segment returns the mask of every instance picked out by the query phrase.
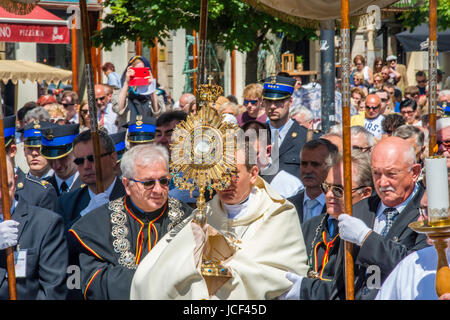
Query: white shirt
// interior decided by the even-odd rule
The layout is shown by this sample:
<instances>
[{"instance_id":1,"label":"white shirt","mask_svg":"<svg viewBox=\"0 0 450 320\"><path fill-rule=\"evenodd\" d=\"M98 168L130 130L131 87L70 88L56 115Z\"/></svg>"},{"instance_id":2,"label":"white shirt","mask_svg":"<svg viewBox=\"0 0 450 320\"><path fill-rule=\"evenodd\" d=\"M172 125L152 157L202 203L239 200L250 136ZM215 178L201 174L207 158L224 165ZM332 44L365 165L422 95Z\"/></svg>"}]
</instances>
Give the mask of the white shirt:
<instances>
[{"instance_id":1,"label":"white shirt","mask_svg":"<svg viewBox=\"0 0 450 320\"><path fill-rule=\"evenodd\" d=\"M70 190L73 185L75 181L78 177L80 172L76 171L75 174L68 178L69 179L64 180L60 178L59 178L57 174L55 174L55 178L58 186L59 191L62 193L61 186L61 184L65 181L68 186L68 191Z\"/></svg>"},{"instance_id":2,"label":"white shirt","mask_svg":"<svg viewBox=\"0 0 450 320\"><path fill-rule=\"evenodd\" d=\"M112 134L117 133L118 129L115 123L117 118L117 113L114 112L112 108L112 103L108 103L105 109L104 118L104 128L107 130L108 134ZM101 117L100 109L98 112L98 120L100 120L100 115Z\"/></svg>"},{"instance_id":3,"label":"white shirt","mask_svg":"<svg viewBox=\"0 0 450 320\"><path fill-rule=\"evenodd\" d=\"M278 134L278 147L280 147L284 139L291 127L294 123L294 120L290 119L289 119L286 124L279 128L275 128L269 123L271 134L272 145L275 146L275 138Z\"/></svg>"},{"instance_id":4,"label":"white shirt","mask_svg":"<svg viewBox=\"0 0 450 320\"><path fill-rule=\"evenodd\" d=\"M437 263L437 250L432 246L413 252L400 261L393 271L389 275L383 284L375 299L378 300L438 300L435 287ZM447 260L450 261L450 252L448 248L446 250Z\"/></svg>"},{"instance_id":5,"label":"white shirt","mask_svg":"<svg viewBox=\"0 0 450 320\"><path fill-rule=\"evenodd\" d=\"M223 205L225 209L228 214L228 218L231 219L235 219L243 217L247 213L249 204L251 204L253 200L255 191L254 188L253 188L248 198L244 201L238 204L233 205L227 204L222 202Z\"/></svg>"},{"instance_id":6,"label":"white shirt","mask_svg":"<svg viewBox=\"0 0 450 320\"><path fill-rule=\"evenodd\" d=\"M324 206L325 204L325 194L322 192L320 195L315 198L319 203L316 207L314 207L311 214L311 218L317 216L321 214ZM307 194L305 189L303 204L303 209L304 207L303 214L303 218L305 218L306 212L305 208L307 199L308 200L312 200L311 199Z\"/></svg>"},{"instance_id":7,"label":"white shirt","mask_svg":"<svg viewBox=\"0 0 450 320\"><path fill-rule=\"evenodd\" d=\"M384 132L381 125L383 120L384 120L384 116L380 114L377 118L373 119L367 119L367 117L364 121L364 127L373 135L378 139L381 139L382 135Z\"/></svg>"},{"instance_id":8,"label":"white shirt","mask_svg":"<svg viewBox=\"0 0 450 320\"><path fill-rule=\"evenodd\" d=\"M388 207L382 202L381 201L377 211L376 218L374 222L374 226L373 230L380 235L382 231L386 225L387 220L386 215L382 212ZM412 192L406 200L402 203L394 207L395 208L397 209L399 216L409 202L414 196L417 192L419 188L417 184L416 184Z\"/></svg>"},{"instance_id":9,"label":"white shirt","mask_svg":"<svg viewBox=\"0 0 450 320\"><path fill-rule=\"evenodd\" d=\"M103 191L108 195L108 199L109 198L112 192L114 186L116 182L117 178L114 178L114 180L112 184L107 188L107 190ZM90 198L91 199L97 195L98 194L93 193L89 187L88 190Z\"/></svg>"},{"instance_id":10,"label":"white shirt","mask_svg":"<svg viewBox=\"0 0 450 320\"><path fill-rule=\"evenodd\" d=\"M281 169L272 180L270 184L274 189L275 191L279 193L282 197L287 198L291 197L297 194L301 191L304 190L304 186L301 180L297 177Z\"/></svg>"}]
</instances>

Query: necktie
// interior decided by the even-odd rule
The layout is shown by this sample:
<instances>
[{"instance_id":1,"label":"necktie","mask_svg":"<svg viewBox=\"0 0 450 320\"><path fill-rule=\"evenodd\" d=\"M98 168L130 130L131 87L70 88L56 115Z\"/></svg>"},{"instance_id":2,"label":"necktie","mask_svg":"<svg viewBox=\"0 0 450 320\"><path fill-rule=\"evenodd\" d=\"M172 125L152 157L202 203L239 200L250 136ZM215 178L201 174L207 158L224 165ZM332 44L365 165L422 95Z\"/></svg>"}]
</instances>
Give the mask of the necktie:
<instances>
[{"instance_id":1,"label":"necktie","mask_svg":"<svg viewBox=\"0 0 450 320\"><path fill-rule=\"evenodd\" d=\"M61 191L61 193L64 193L68 191L68 186L66 182L64 181L63 181L60 187Z\"/></svg>"},{"instance_id":2,"label":"necktie","mask_svg":"<svg viewBox=\"0 0 450 320\"><path fill-rule=\"evenodd\" d=\"M313 217L312 212L315 207L319 204L319 201L315 199L309 199L305 201L305 209L304 221L305 221Z\"/></svg>"},{"instance_id":3,"label":"necktie","mask_svg":"<svg viewBox=\"0 0 450 320\"><path fill-rule=\"evenodd\" d=\"M328 219L329 227L329 233L331 237L332 239L337 232L338 230L338 221L335 219L330 219L329 221Z\"/></svg>"},{"instance_id":4,"label":"necktie","mask_svg":"<svg viewBox=\"0 0 450 320\"><path fill-rule=\"evenodd\" d=\"M100 113L99 127L104 127L104 118L105 114L104 110L101 110Z\"/></svg>"},{"instance_id":5,"label":"necktie","mask_svg":"<svg viewBox=\"0 0 450 320\"><path fill-rule=\"evenodd\" d=\"M392 226L398 214L398 213L397 209L393 208L386 208L383 212L383 214L385 214L387 219L386 224L386 225L382 231L381 234L382 236L386 236L388 232Z\"/></svg>"}]
</instances>

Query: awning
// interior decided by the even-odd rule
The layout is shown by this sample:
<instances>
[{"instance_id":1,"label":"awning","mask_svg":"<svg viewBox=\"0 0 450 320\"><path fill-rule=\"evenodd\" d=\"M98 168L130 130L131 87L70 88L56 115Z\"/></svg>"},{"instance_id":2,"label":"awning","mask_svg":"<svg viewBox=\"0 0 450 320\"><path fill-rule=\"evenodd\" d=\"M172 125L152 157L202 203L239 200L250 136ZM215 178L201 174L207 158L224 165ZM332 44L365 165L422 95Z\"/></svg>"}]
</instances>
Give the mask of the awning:
<instances>
[{"instance_id":1,"label":"awning","mask_svg":"<svg viewBox=\"0 0 450 320\"><path fill-rule=\"evenodd\" d=\"M16 15L0 7L0 41L5 42L32 42L58 44L67 44L70 40L70 33L66 21L38 6L35 6L31 12L25 15Z\"/></svg>"},{"instance_id":2,"label":"awning","mask_svg":"<svg viewBox=\"0 0 450 320\"><path fill-rule=\"evenodd\" d=\"M72 71L57 68L38 63L25 60L0 60L0 80L6 84L10 79L15 85L20 79L23 83L27 80L34 82L35 81L40 82L44 81L57 83L61 80L64 84L72 81Z\"/></svg>"},{"instance_id":3,"label":"awning","mask_svg":"<svg viewBox=\"0 0 450 320\"><path fill-rule=\"evenodd\" d=\"M400 41L405 51L428 51L428 46L429 28L428 24L423 24L416 27L412 33L410 31L406 31L396 34L396 38ZM438 31L437 36L437 48L439 52L450 52L450 28L448 28L444 31Z\"/></svg>"}]
</instances>

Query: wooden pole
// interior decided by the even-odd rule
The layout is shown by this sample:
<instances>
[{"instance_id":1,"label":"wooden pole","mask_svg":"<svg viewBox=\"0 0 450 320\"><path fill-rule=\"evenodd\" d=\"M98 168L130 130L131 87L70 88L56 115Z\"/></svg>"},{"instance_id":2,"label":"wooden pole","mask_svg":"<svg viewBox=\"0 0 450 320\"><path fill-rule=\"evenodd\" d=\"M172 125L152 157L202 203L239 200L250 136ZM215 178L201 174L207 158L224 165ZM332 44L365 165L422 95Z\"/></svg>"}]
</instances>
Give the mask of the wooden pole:
<instances>
[{"instance_id":1,"label":"wooden pole","mask_svg":"<svg viewBox=\"0 0 450 320\"><path fill-rule=\"evenodd\" d=\"M232 50L231 53L231 93L232 95L236 95L236 54L236 50Z\"/></svg>"},{"instance_id":2,"label":"wooden pole","mask_svg":"<svg viewBox=\"0 0 450 320\"><path fill-rule=\"evenodd\" d=\"M94 156L96 171L96 188L97 194L103 192L104 188L102 178L102 174L99 139L98 132L97 108L96 104L94 86L93 70L92 65L90 36L88 15L86 1L88 0L81 0L79 1L81 17L81 24L83 39L83 44L85 64L85 74L87 86L88 103L90 115L91 133L94 150Z\"/></svg>"},{"instance_id":3,"label":"wooden pole","mask_svg":"<svg viewBox=\"0 0 450 320\"><path fill-rule=\"evenodd\" d=\"M75 27L76 23L74 18L72 25L71 33L72 55L72 87L73 91L77 93L79 96L78 75L78 43L78 31Z\"/></svg>"},{"instance_id":4,"label":"wooden pole","mask_svg":"<svg viewBox=\"0 0 450 320\"><path fill-rule=\"evenodd\" d=\"M429 40L428 55L429 77L428 105L429 109L429 156L434 156L437 152L436 118L437 84L437 0L429 0Z\"/></svg>"},{"instance_id":5,"label":"wooden pole","mask_svg":"<svg viewBox=\"0 0 450 320\"><path fill-rule=\"evenodd\" d=\"M344 190L345 212L352 216L352 190L351 149L350 120L350 46L351 48L350 37L349 10L349 0L341 0L341 34L342 56L342 84L343 91L342 112L343 144L344 183ZM354 274L353 247L352 243L345 241L345 277L346 299L349 300L354 300Z\"/></svg>"},{"instance_id":6,"label":"wooden pole","mask_svg":"<svg viewBox=\"0 0 450 320\"><path fill-rule=\"evenodd\" d=\"M198 66L198 62L197 35L196 31L194 29L193 34L194 39L193 50L193 69L196 69ZM197 74L199 74L195 71L193 74L193 93L195 97L196 95L197 89L196 84L197 86Z\"/></svg>"},{"instance_id":7,"label":"wooden pole","mask_svg":"<svg viewBox=\"0 0 450 320\"><path fill-rule=\"evenodd\" d=\"M3 107L0 98L0 159L1 181L2 203L3 214L3 218L5 221L11 219L11 204L9 194L8 180L7 167L8 156L6 153L5 143L4 128L4 116ZM6 250L6 264L8 276L8 284L10 300L17 300L16 283L15 271L14 252L13 247L7 247Z\"/></svg>"}]
</instances>

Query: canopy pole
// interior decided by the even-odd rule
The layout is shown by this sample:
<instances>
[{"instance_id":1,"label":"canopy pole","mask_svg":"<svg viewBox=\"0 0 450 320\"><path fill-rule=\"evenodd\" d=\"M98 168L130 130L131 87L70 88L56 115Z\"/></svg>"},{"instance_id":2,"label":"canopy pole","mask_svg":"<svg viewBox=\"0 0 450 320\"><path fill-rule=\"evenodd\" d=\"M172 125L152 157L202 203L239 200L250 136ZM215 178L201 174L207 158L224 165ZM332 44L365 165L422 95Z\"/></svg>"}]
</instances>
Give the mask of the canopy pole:
<instances>
[{"instance_id":1,"label":"canopy pole","mask_svg":"<svg viewBox=\"0 0 450 320\"><path fill-rule=\"evenodd\" d=\"M79 1L81 16L81 23L83 39L83 44L85 64L85 74L87 86L88 103L90 116L91 133L94 151L94 157L96 172L96 190L97 194L104 192L104 188L102 178L102 174L99 139L98 130L97 109L95 97L94 83L92 63L89 24L86 0L81 0Z\"/></svg>"},{"instance_id":2,"label":"canopy pole","mask_svg":"<svg viewBox=\"0 0 450 320\"><path fill-rule=\"evenodd\" d=\"M4 117L3 106L0 98L0 159L1 181L2 204L3 212L3 220L6 221L11 219L11 204L9 194L8 179L7 166L8 156L6 152L4 129ZM16 282L15 271L14 251L13 247L9 247L5 249L6 255L6 263L8 278L8 284L10 300L17 300Z\"/></svg>"},{"instance_id":3,"label":"canopy pole","mask_svg":"<svg viewBox=\"0 0 450 320\"><path fill-rule=\"evenodd\" d=\"M352 190L351 158L350 113L350 60L351 62L350 49L351 45L350 40L349 7L349 0L341 0L341 19L342 73L342 98L342 110L343 150L344 182L344 190L345 212L352 216ZM353 247L352 243L345 241L345 287L347 300L354 300L354 274Z\"/></svg>"},{"instance_id":4,"label":"canopy pole","mask_svg":"<svg viewBox=\"0 0 450 320\"><path fill-rule=\"evenodd\" d=\"M429 36L428 55L429 77L428 107L429 111L429 156L434 156L437 152L436 118L437 84L437 0L429 0Z\"/></svg>"}]
</instances>

